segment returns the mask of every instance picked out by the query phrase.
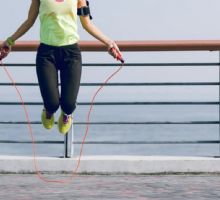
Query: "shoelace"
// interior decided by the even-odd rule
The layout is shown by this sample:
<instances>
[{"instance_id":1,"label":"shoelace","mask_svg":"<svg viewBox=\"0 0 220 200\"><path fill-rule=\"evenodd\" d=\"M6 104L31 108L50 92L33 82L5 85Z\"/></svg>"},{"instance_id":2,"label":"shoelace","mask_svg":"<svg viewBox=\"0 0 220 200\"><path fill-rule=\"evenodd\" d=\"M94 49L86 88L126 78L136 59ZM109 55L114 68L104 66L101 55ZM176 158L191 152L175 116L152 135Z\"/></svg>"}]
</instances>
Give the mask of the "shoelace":
<instances>
[{"instance_id":1,"label":"shoelace","mask_svg":"<svg viewBox=\"0 0 220 200\"><path fill-rule=\"evenodd\" d=\"M69 117L71 116L64 114L63 116L63 120L64 124L67 124L69 120Z\"/></svg>"},{"instance_id":2,"label":"shoelace","mask_svg":"<svg viewBox=\"0 0 220 200\"><path fill-rule=\"evenodd\" d=\"M54 115L52 114L50 114L50 113L46 111L46 119L52 119L50 118Z\"/></svg>"}]
</instances>

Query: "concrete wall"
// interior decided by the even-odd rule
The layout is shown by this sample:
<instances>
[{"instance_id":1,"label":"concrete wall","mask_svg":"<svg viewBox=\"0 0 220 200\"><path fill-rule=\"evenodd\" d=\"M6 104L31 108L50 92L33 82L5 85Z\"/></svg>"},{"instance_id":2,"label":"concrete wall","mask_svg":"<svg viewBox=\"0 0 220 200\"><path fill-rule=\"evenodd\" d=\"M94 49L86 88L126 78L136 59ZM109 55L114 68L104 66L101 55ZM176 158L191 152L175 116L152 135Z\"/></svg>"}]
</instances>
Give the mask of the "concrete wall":
<instances>
[{"instance_id":1,"label":"concrete wall","mask_svg":"<svg viewBox=\"0 0 220 200\"><path fill-rule=\"evenodd\" d=\"M77 173L113 174L128 173L142 174L161 173L216 173L220 173L220 158L198 157L165 157L146 156L148 157L140 156L89 156L87 157L82 157ZM35 173L36 169L42 172L57 173L72 173L76 168L78 162L78 158L65 158L41 157L37 157L35 161L32 157L4 156L0 156L0 173Z\"/></svg>"}]
</instances>

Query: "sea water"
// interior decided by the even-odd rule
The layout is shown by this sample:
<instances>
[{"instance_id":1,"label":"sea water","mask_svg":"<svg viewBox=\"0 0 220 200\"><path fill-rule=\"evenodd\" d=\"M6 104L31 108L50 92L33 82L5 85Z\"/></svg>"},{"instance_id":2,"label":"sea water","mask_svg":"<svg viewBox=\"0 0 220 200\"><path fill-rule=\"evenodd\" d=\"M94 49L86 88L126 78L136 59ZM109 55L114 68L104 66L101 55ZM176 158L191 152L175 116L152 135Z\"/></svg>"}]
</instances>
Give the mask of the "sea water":
<instances>
[{"instance_id":1,"label":"sea water","mask_svg":"<svg viewBox=\"0 0 220 200\"><path fill-rule=\"evenodd\" d=\"M84 147L84 155L168 155L191 156L216 156L220 153L218 144L158 144L158 142L191 141L219 140L219 128L218 124L131 124L114 124L104 125L91 125L86 142L99 142L96 144L86 144ZM186 105L169 105L163 106L159 105L133 106L95 106L91 118L91 122L153 122L157 121L162 122L167 122L171 121L178 122L205 121L218 121L218 106L208 105L204 106ZM31 137L27 125L17 124L13 125L1 124L0 133L0 140L6 140L27 141L31 142ZM35 141L63 141L64 137L58 132L56 124L50 131L44 129L41 124L34 124L32 127ZM0 155L32 155L32 144L0 144ZM17 106L1 106L1 112L0 121L26 121L24 113L21 107ZM37 154L41 156L63 156L64 144L37 144ZM88 110L88 106L78 106L73 116L74 123L85 122ZM76 124L74 127L74 141L78 143L81 142L85 132L85 125ZM32 106L28 108L31 121L36 122L40 122L41 106ZM74 146L75 155L78 155L80 144ZM153 143L151 144L135 144L139 142ZM56 114L56 120L59 116L59 110ZM100 143L104 141L106 144L99 144Z\"/></svg>"}]
</instances>

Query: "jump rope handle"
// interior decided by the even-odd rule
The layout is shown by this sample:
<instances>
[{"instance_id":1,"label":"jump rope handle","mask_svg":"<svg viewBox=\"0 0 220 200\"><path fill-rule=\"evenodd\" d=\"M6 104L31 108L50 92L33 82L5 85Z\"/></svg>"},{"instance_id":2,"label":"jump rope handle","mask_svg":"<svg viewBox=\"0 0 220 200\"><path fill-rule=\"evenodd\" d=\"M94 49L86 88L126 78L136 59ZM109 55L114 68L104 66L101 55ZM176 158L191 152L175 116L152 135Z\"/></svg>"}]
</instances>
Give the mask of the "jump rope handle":
<instances>
[{"instance_id":1,"label":"jump rope handle","mask_svg":"<svg viewBox=\"0 0 220 200\"><path fill-rule=\"evenodd\" d=\"M110 50L112 52L116 54L116 59L122 63L123 65L125 62L125 61L122 56L117 50L117 48L116 50L113 46Z\"/></svg>"},{"instance_id":2,"label":"jump rope handle","mask_svg":"<svg viewBox=\"0 0 220 200\"><path fill-rule=\"evenodd\" d=\"M5 55L7 55L9 53L10 49L8 46L3 46L0 50L0 62L4 57L5 59Z\"/></svg>"}]
</instances>

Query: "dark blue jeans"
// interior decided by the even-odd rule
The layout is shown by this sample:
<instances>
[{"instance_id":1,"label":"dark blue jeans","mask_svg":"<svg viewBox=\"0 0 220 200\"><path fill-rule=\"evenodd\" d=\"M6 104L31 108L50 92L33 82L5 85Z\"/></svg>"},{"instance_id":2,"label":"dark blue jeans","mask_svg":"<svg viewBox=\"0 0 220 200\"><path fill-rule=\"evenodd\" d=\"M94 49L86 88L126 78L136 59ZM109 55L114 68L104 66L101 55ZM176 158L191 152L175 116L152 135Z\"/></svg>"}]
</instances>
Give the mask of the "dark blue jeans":
<instances>
[{"instance_id":1,"label":"dark blue jeans","mask_svg":"<svg viewBox=\"0 0 220 200\"><path fill-rule=\"evenodd\" d=\"M44 104L45 109L51 114L57 111L60 105L65 114L72 114L76 107L76 102L79 89L81 76L82 66L81 52L78 44L69 45L65 46L57 47L44 44L41 43L39 47L37 52L36 63L36 70L40 89ZM61 90L59 93L58 80L58 71L60 71L60 80Z\"/></svg>"}]
</instances>

